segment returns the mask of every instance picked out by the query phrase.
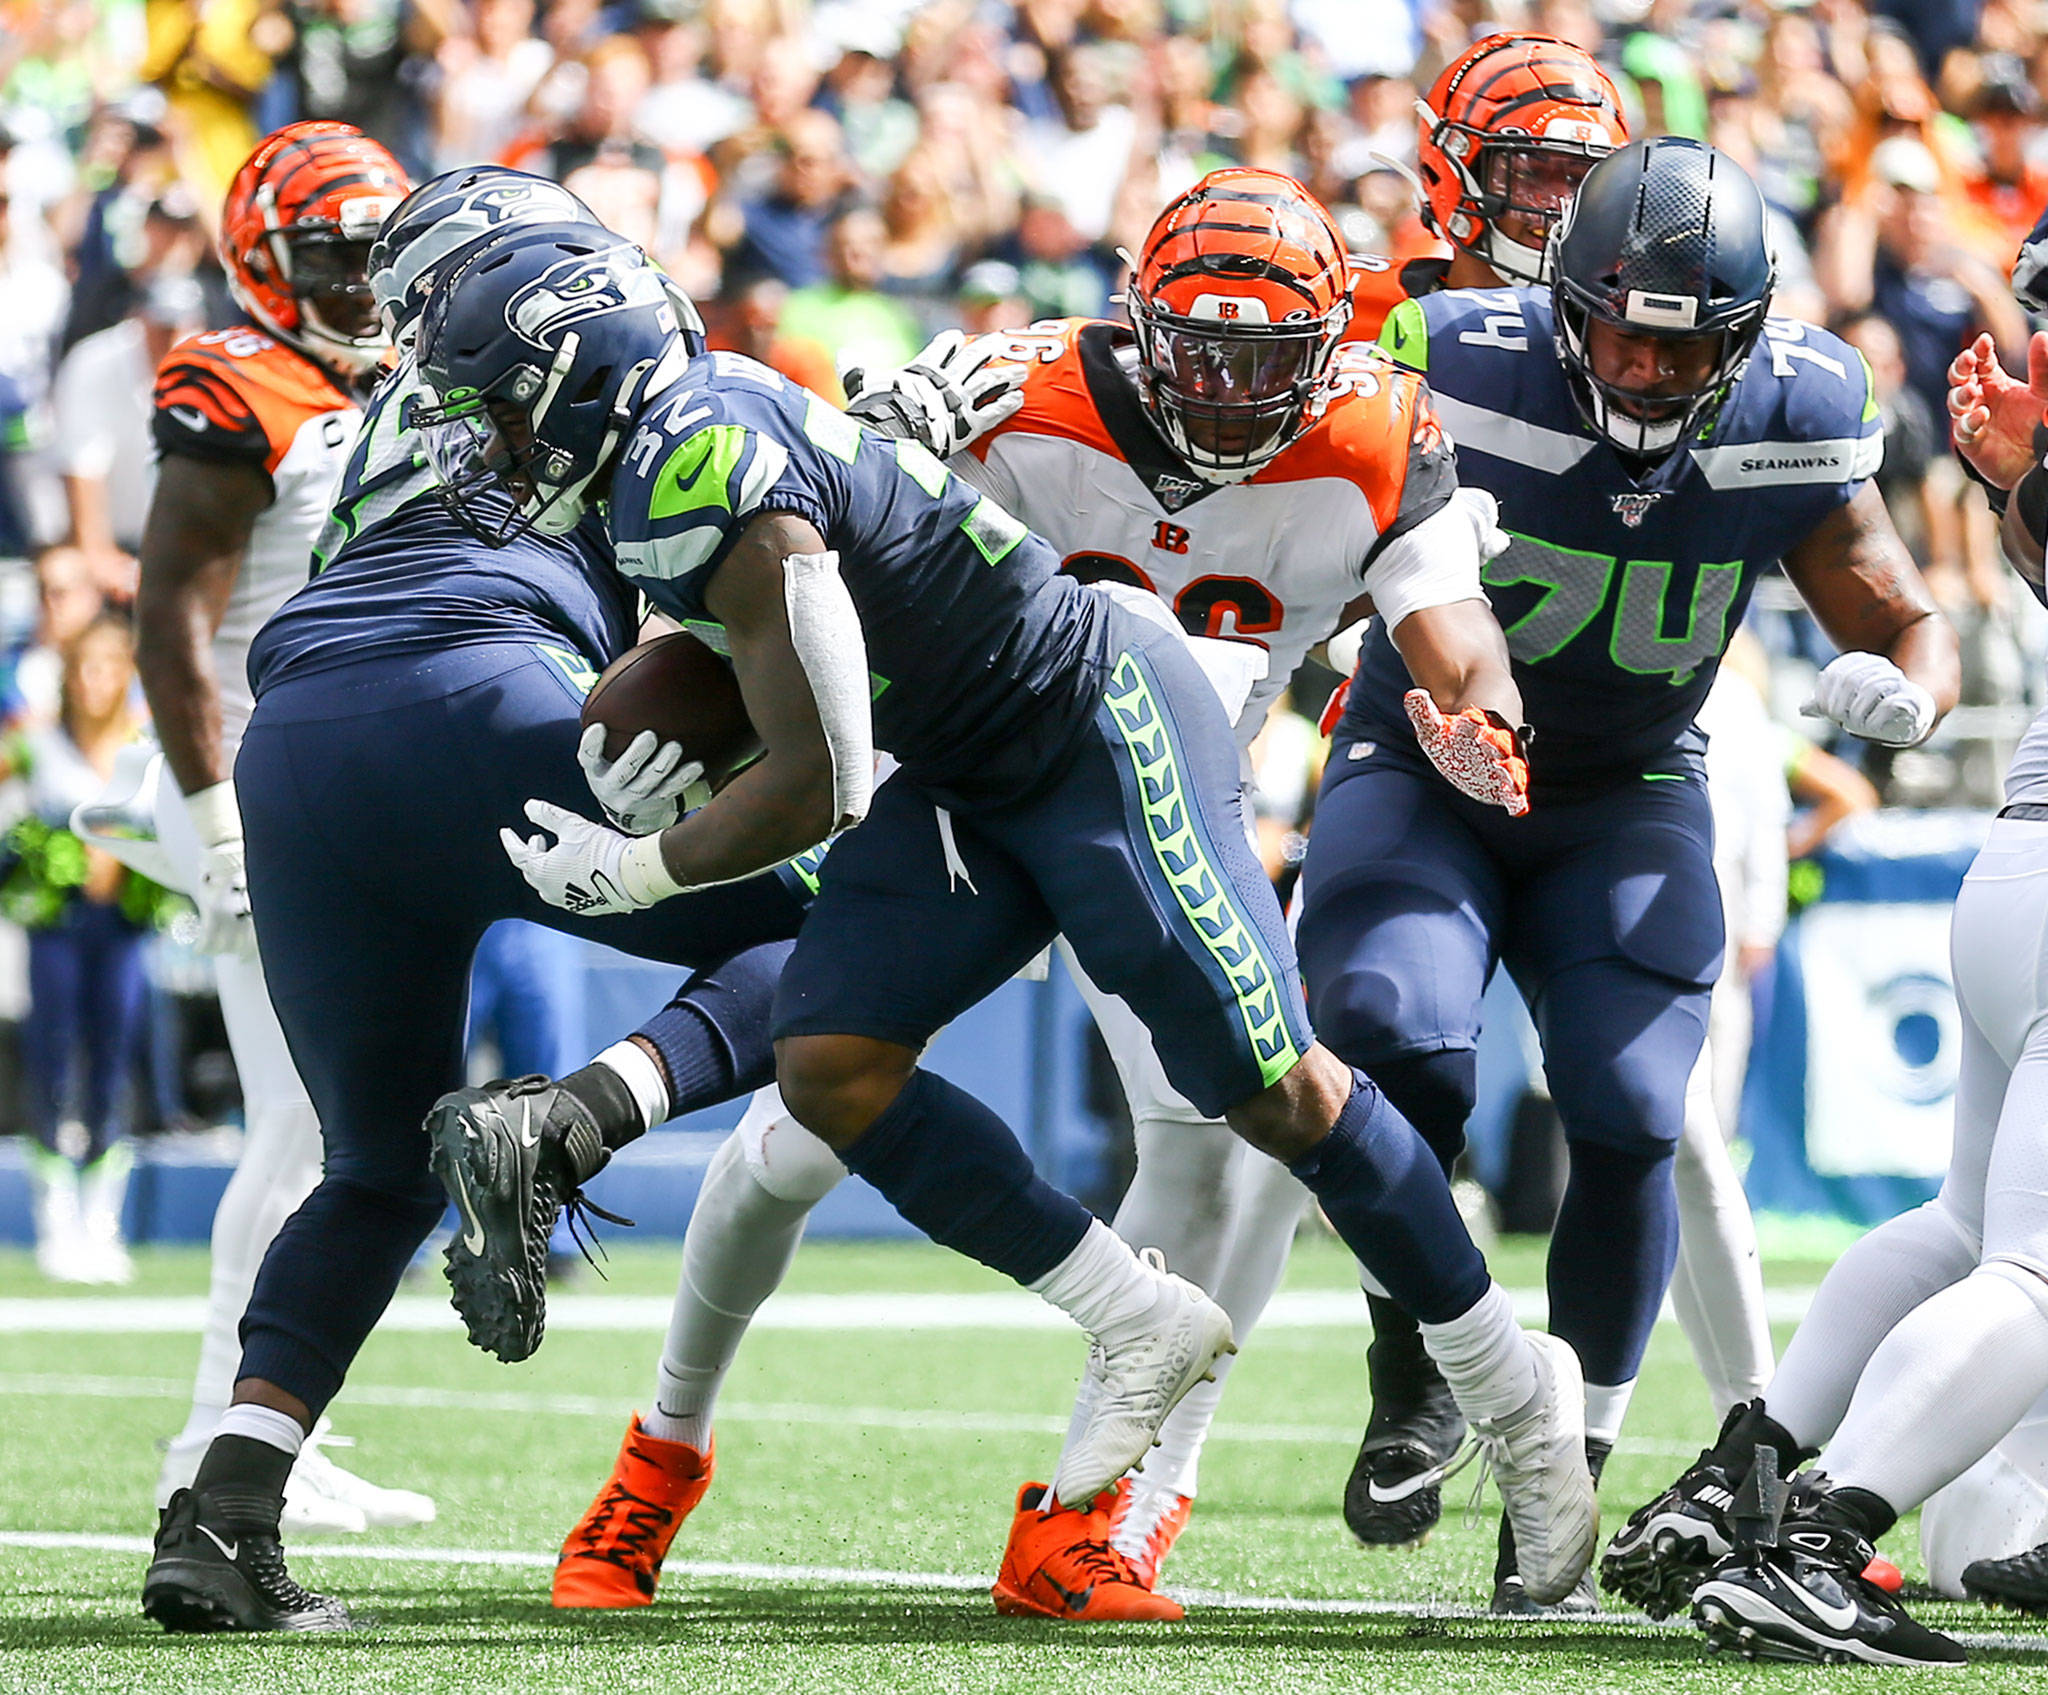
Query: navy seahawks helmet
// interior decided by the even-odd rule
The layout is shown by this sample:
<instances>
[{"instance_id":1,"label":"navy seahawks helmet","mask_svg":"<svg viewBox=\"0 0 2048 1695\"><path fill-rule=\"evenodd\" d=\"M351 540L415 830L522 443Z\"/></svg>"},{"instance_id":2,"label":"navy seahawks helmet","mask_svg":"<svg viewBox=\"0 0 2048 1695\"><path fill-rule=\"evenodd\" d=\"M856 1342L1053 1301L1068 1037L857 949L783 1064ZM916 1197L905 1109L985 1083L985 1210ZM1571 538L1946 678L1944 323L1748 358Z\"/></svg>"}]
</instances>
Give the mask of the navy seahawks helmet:
<instances>
[{"instance_id":1,"label":"navy seahawks helmet","mask_svg":"<svg viewBox=\"0 0 2048 1695\"><path fill-rule=\"evenodd\" d=\"M2011 284L2014 294L2031 314L2048 316L2048 209L2044 211L2018 252L2011 274Z\"/></svg>"},{"instance_id":2,"label":"navy seahawks helmet","mask_svg":"<svg viewBox=\"0 0 2048 1695\"><path fill-rule=\"evenodd\" d=\"M1575 401L1588 424L1626 454L1660 458L1697 430L1739 373L1761 335L1775 282L1763 199L1751 178L1727 155L1688 138L1662 137L1622 147L1593 166L1550 235L1556 344ZM1589 349L1589 327L1598 320L1633 338L1667 344L1674 377L1692 372L1684 382L1660 381L1646 390L1597 373Z\"/></svg>"},{"instance_id":3,"label":"navy seahawks helmet","mask_svg":"<svg viewBox=\"0 0 2048 1695\"><path fill-rule=\"evenodd\" d=\"M403 351L411 348L424 304L434 284L474 244L515 226L539 224L598 224L597 218L580 199L553 181L501 166L483 165L443 173L418 186L383 219L369 257L371 292L392 341Z\"/></svg>"},{"instance_id":4,"label":"navy seahawks helmet","mask_svg":"<svg viewBox=\"0 0 2048 1695\"><path fill-rule=\"evenodd\" d=\"M490 545L501 546L532 529L559 536L574 528L645 400L669 386L703 346L702 326L687 298L637 246L595 225L520 226L478 246L430 292L415 347L419 372L434 401L414 414L441 485L438 495L459 522ZM479 497L493 491L510 497L512 509Z\"/></svg>"}]
</instances>

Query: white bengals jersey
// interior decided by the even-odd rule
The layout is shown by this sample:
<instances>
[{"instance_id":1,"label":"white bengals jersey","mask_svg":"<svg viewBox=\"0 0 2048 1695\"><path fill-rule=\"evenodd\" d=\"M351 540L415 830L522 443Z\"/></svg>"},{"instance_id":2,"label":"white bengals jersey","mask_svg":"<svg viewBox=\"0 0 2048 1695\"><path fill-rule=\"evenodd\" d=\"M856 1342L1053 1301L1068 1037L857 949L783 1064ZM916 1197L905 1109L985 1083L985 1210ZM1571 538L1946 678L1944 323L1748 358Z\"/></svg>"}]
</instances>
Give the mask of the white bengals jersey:
<instances>
[{"instance_id":1,"label":"white bengals jersey","mask_svg":"<svg viewBox=\"0 0 2048 1695\"><path fill-rule=\"evenodd\" d=\"M1004 356L1028 367L1022 409L955 458L953 465L1058 550L1069 573L1130 583L1159 595L1191 634L1250 642L1268 650L1270 665L1239 720L1240 741L1248 745L1309 649L1335 632L1347 606L1373 589L1368 574L1387 543L1444 506L1456 488L1453 448L1435 420L1425 385L1368 346L1340 348L1317 416L1296 440L1246 482L1218 486L1199 481L1172 455L1146 417L1132 375L1134 352L1129 329L1103 320L1050 320L1005 337Z\"/></svg>"},{"instance_id":2,"label":"white bengals jersey","mask_svg":"<svg viewBox=\"0 0 2048 1695\"><path fill-rule=\"evenodd\" d=\"M212 646L221 697L224 751L231 762L254 706L246 670L250 645L262 625L310 576L313 546L361 421L360 409L316 362L254 329L236 328L190 337L170 350L156 376L152 432L159 454L247 464L263 470L273 483L274 501L258 518Z\"/></svg>"}]
</instances>

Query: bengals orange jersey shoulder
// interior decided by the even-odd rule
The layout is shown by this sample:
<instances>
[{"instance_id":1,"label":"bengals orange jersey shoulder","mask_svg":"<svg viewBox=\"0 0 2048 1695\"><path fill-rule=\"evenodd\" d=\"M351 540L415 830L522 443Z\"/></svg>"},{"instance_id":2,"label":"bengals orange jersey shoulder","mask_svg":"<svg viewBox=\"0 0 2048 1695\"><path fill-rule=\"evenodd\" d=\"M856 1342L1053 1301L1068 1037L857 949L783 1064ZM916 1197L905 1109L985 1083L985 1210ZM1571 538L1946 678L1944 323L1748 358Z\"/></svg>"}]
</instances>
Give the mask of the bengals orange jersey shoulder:
<instances>
[{"instance_id":1,"label":"bengals orange jersey shoulder","mask_svg":"<svg viewBox=\"0 0 2048 1695\"><path fill-rule=\"evenodd\" d=\"M213 646L228 750L232 754L252 706L246 676L247 651L258 629L310 575L312 547L360 422L360 409L319 364L255 329L235 328L192 336L173 347L157 370L151 432L160 455L248 465L269 477L273 498L253 528Z\"/></svg>"},{"instance_id":2,"label":"bengals orange jersey shoulder","mask_svg":"<svg viewBox=\"0 0 2048 1695\"><path fill-rule=\"evenodd\" d=\"M1268 672L1239 724L1247 741L1310 648L1336 631L1346 607L1370 591L1369 573L1387 542L1444 505L1456 488L1454 457L1419 378L1363 344L1338 348L1317 414L1301 435L1246 482L1214 486L1191 475L1151 426L1136 387L1132 333L1123 325L1093 320L1055 320L1007 336L1003 356L1027 367L1022 408L954 461L959 470L1055 546L1074 575L1125 581L1160 595L1192 634L1253 642L1270 652Z\"/></svg>"}]
</instances>

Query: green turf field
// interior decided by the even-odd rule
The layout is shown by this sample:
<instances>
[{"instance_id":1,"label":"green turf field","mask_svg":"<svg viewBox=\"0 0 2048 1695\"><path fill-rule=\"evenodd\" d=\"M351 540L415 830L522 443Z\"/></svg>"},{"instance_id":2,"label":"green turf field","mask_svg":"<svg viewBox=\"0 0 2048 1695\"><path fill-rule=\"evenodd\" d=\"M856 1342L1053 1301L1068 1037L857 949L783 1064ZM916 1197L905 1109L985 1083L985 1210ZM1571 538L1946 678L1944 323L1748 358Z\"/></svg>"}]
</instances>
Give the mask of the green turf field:
<instances>
[{"instance_id":1,"label":"green turf field","mask_svg":"<svg viewBox=\"0 0 2048 1695\"><path fill-rule=\"evenodd\" d=\"M1361 1422L1361 1324L1298 1323L1253 1337L1204 1462L1202 1503L1167 1572L1191 1606L1182 1626L1072 1628L998 1618L986 1597L1015 1486L1049 1466L1082 1349L1059 1331L887 1328L888 1303L860 1302L868 1329L831 1328L834 1302L816 1305L817 1327L757 1331L730 1380L719 1429L719 1481L677 1542L661 1601L629 1615L554 1615L547 1602L552 1550L604 1475L625 1419L651 1377L657 1329L558 1329L528 1365L507 1369L468 1349L457 1332L381 1334L370 1343L334 1416L358 1446L341 1461L378 1480L432 1491L441 1507L434 1525L296 1552L297 1575L346 1597L376 1625L359 1635L302 1639L166 1638L136 1610L158 1439L181 1422L192 1338L90 1327L0 1330L0 1690L707 1691L1206 1691L1853 1690L1915 1674L1755 1667L1706 1656L1693 1632L1626 1617L1530 1627L1470 1617L1490 1573L1495 1508L1461 1511L1417 1554L1367 1554L1351 1544L1335 1508ZM1630 1423L1603 1490L1611 1521L1665 1482L1709 1435L1706 1402L1675 1327L1660 1325ZM996 1291L996 1280L938 1249L814 1244L801 1253L791 1290L829 1296ZM1986 1644L1946 1685L2025 1692L2048 1688L2048 1626L1973 1608L1928 1602L1920 1616ZM198 1295L204 1260L194 1251L143 1252L140 1285L101 1299ZM675 1249L615 1249L611 1293L664 1298ZM1289 1291L1342 1290L1348 1268L1328 1241L1303 1240ZM1536 1245L1510 1242L1491 1257L1509 1286L1541 1285ZM0 1301L48 1296L23 1254L0 1255ZM1813 1284L1821 1265L1781 1259L1770 1267L1774 1289ZM1917 1544L1910 1521L1886 1548L1914 1576Z\"/></svg>"}]
</instances>

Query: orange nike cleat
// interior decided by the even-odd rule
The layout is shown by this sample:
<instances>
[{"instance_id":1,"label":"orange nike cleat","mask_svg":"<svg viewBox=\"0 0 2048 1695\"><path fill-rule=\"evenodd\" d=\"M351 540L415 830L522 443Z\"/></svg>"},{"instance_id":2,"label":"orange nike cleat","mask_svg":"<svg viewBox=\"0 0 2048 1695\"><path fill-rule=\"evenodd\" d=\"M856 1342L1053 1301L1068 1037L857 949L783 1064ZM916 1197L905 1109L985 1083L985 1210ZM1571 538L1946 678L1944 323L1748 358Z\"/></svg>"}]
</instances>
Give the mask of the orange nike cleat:
<instances>
[{"instance_id":1,"label":"orange nike cleat","mask_svg":"<svg viewBox=\"0 0 2048 1695\"><path fill-rule=\"evenodd\" d=\"M637 1412L630 1422L609 1480L565 1540L553 1579L552 1600L556 1608L618 1608L649 1605L655 1596L663 1560L678 1529L709 1488L715 1467L715 1442L704 1450L650 1436L641 1428Z\"/></svg>"},{"instance_id":2,"label":"orange nike cleat","mask_svg":"<svg viewBox=\"0 0 2048 1695\"><path fill-rule=\"evenodd\" d=\"M1114 1497L1106 1491L1086 1510L1059 1508L1043 1511L1050 1495L1044 1484L1028 1483L1018 1492L1017 1507L999 1574L991 1592L999 1613L1087 1622L1178 1621L1185 1615L1179 1603L1154 1593L1139 1578L1130 1561L1110 1545L1108 1504Z\"/></svg>"},{"instance_id":3,"label":"orange nike cleat","mask_svg":"<svg viewBox=\"0 0 2048 1695\"><path fill-rule=\"evenodd\" d=\"M1193 1498L1163 1488L1147 1485L1142 1477L1119 1480L1108 1516L1108 1538L1112 1546L1128 1560L1139 1582L1147 1589L1155 1591L1161 1566L1191 1517Z\"/></svg>"}]
</instances>

